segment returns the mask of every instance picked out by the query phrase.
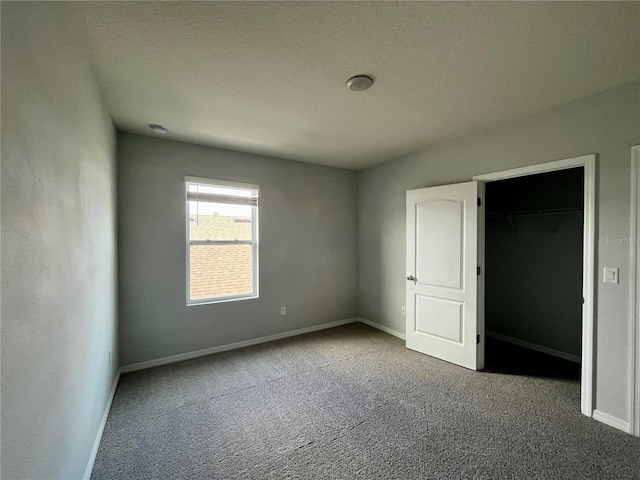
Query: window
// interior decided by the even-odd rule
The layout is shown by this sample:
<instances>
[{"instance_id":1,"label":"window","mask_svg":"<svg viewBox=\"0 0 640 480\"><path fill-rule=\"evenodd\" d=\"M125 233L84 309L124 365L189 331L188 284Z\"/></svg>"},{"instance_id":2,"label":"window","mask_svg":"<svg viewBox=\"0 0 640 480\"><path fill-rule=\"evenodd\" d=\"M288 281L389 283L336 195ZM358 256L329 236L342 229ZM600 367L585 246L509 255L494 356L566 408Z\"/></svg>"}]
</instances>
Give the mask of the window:
<instances>
[{"instance_id":1,"label":"window","mask_svg":"<svg viewBox=\"0 0 640 480\"><path fill-rule=\"evenodd\" d=\"M259 187L255 185L191 177L186 177L187 231L187 305L253 298L258 297L258 199Z\"/></svg>"}]
</instances>

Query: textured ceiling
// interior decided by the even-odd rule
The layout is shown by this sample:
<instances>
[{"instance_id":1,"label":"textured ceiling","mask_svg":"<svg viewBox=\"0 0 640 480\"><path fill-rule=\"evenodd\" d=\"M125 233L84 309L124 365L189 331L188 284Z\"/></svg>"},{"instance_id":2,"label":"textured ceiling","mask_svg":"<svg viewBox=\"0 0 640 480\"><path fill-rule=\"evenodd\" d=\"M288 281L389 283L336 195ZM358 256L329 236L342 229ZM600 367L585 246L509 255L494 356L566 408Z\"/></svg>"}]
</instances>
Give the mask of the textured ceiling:
<instances>
[{"instance_id":1,"label":"textured ceiling","mask_svg":"<svg viewBox=\"0 0 640 480\"><path fill-rule=\"evenodd\" d=\"M456 136L528 114L640 78L640 3L524 2L400 2L68 2L62 6L71 26L84 34L108 107L119 129L150 135L147 123L159 123L169 128L168 138L334 166L358 169L405 154ZM361 72L375 77L375 85L365 92L348 92L344 81Z\"/></svg>"}]
</instances>

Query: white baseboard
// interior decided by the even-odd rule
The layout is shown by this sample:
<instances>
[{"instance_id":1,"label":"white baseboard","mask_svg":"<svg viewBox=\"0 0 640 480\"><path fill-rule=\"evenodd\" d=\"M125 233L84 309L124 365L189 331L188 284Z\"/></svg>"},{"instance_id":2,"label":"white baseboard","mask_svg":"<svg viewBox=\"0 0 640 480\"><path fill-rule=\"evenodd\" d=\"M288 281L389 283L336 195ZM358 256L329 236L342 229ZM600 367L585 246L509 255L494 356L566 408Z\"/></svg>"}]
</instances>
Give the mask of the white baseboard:
<instances>
[{"instance_id":1,"label":"white baseboard","mask_svg":"<svg viewBox=\"0 0 640 480\"><path fill-rule=\"evenodd\" d=\"M406 341L406 336L404 332L401 332L379 324L361 317L356 320L362 323L368 325L372 327L399 338Z\"/></svg>"},{"instance_id":2,"label":"white baseboard","mask_svg":"<svg viewBox=\"0 0 640 480\"><path fill-rule=\"evenodd\" d=\"M155 367L174 363L186 360L221 352L237 349L268 342L331 328L351 323L357 322L358 318L350 318L342 320L276 334L244 341L219 346L186 353L161 358L129 365L121 367L120 372L126 373Z\"/></svg>"},{"instance_id":3,"label":"white baseboard","mask_svg":"<svg viewBox=\"0 0 640 480\"><path fill-rule=\"evenodd\" d=\"M612 427L620 430L626 433L631 433L630 423L612 416L596 409L594 409L592 417L593 419Z\"/></svg>"},{"instance_id":4,"label":"white baseboard","mask_svg":"<svg viewBox=\"0 0 640 480\"><path fill-rule=\"evenodd\" d=\"M102 437L104 430L115 394L120 376L120 370L117 373L110 392L96 436L85 471L83 476L83 480L89 480L91 475Z\"/></svg>"},{"instance_id":5,"label":"white baseboard","mask_svg":"<svg viewBox=\"0 0 640 480\"><path fill-rule=\"evenodd\" d=\"M487 331L486 336L494 338L526 348L550 355L567 360L577 363L581 363L581 357L549 348L505 335L499 333Z\"/></svg>"}]
</instances>

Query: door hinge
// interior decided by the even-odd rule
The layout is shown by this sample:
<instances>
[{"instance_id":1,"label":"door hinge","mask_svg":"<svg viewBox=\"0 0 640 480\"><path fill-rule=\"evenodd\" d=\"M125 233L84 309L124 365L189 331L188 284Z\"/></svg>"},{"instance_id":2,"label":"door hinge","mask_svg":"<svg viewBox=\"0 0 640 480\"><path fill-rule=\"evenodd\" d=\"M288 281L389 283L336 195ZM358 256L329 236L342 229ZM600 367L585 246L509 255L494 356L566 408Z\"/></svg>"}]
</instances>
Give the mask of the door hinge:
<instances>
[{"instance_id":1,"label":"door hinge","mask_svg":"<svg viewBox=\"0 0 640 480\"><path fill-rule=\"evenodd\" d=\"M477 200L477 205L479 208L482 204L481 198L478 197Z\"/></svg>"},{"instance_id":2,"label":"door hinge","mask_svg":"<svg viewBox=\"0 0 640 480\"><path fill-rule=\"evenodd\" d=\"M477 335L477 344L480 344L480 335Z\"/></svg>"},{"instance_id":3,"label":"door hinge","mask_svg":"<svg viewBox=\"0 0 640 480\"><path fill-rule=\"evenodd\" d=\"M477 268L477 275L480 275L481 273L481 268L479 265Z\"/></svg>"}]
</instances>

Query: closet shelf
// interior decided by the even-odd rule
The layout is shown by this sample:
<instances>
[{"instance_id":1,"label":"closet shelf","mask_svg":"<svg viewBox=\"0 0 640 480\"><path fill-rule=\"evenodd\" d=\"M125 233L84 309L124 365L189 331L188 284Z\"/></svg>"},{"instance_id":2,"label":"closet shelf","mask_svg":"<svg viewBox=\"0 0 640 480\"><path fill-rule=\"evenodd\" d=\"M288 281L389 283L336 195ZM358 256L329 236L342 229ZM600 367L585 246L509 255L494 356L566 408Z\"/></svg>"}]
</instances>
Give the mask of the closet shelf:
<instances>
[{"instance_id":1,"label":"closet shelf","mask_svg":"<svg viewBox=\"0 0 640 480\"><path fill-rule=\"evenodd\" d=\"M578 213L583 213L583 208L579 207L574 208L552 209L536 210L513 212L486 212L486 216L491 217L503 217L526 216L551 215L561 214Z\"/></svg>"},{"instance_id":2,"label":"closet shelf","mask_svg":"<svg viewBox=\"0 0 640 480\"><path fill-rule=\"evenodd\" d=\"M549 216L553 215L577 213L582 213L584 210L580 207L574 208L551 209L510 212L486 212L486 217L503 218L507 220L512 231L517 235L518 231L511 217L534 216L544 216L544 217L553 233L557 233L558 229L558 224L552 222L549 218Z\"/></svg>"}]
</instances>

